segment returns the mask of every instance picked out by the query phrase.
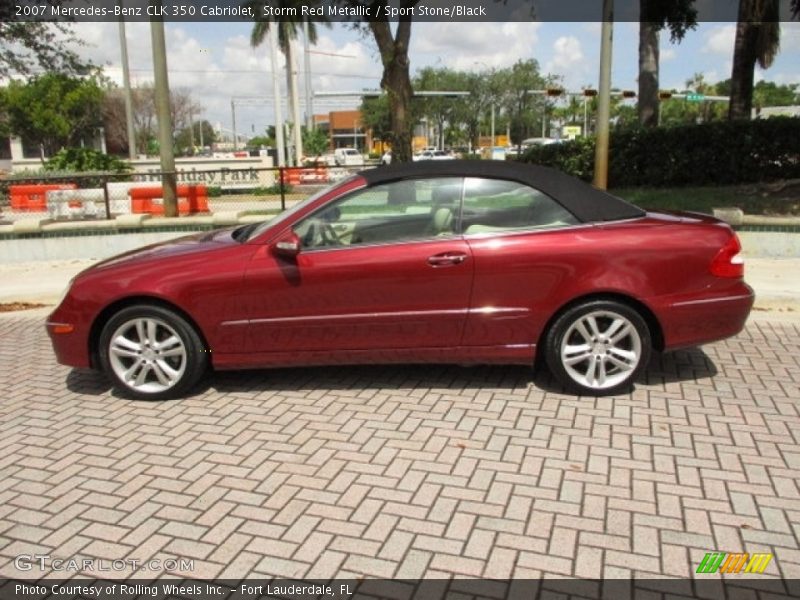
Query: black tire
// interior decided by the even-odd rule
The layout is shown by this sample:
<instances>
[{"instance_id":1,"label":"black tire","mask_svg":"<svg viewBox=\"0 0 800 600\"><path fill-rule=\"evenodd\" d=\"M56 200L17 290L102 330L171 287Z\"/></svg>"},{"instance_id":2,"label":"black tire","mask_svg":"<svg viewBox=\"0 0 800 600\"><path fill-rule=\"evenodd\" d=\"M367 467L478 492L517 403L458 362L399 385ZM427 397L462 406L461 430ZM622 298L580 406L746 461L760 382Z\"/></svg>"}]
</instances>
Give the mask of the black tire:
<instances>
[{"instance_id":1,"label":"black tire","mask_svg":"<svg viewBox=\"0 0 800 600\"><path fill-rule=\"evenodd\" d=\"M551 373L569 390L578 394L591 396L612 395L629 390L638 376L649 362L652 344L648 324L634 308L620 302L608 300L595 300L585 302L572 307L559 316L549 329L545 341L545 358Z\"/></svg>"},{"instance_id":2,"label":"black tire","mask_svg":"<svg viewBox=\"0 0 800 600\"><path fill-rule=\"evenodd\" d=\"M199 381L207 369L209 354L201 338L193 326L174 311L156 305L135 305L123 309L113 315L105 325L100 336L98 349L101 367L123 396L134 399L161 400L181 397L187 394Z\"/></svg>"}]
</instances>

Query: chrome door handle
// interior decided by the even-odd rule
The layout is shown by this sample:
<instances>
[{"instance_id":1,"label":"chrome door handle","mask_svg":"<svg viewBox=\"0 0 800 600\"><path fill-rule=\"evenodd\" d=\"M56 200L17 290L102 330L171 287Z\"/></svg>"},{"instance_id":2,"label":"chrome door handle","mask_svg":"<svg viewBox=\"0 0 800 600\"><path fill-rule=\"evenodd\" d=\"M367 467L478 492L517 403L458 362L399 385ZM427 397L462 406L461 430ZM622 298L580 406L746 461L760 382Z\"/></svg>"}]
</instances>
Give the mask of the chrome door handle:
<instances>
[{"instance_id":1,"label":"chrome door handle","mask_svg":"<svg viewBox=\"0 0 800 600\"><path fill-rule=\"evenodd\" d=\"M463 253L444 253L429 257L427 260L428 264L435 267L442 266L451 266L460 264L467 260L467 255Z\"/></svg>"}]
</instances>

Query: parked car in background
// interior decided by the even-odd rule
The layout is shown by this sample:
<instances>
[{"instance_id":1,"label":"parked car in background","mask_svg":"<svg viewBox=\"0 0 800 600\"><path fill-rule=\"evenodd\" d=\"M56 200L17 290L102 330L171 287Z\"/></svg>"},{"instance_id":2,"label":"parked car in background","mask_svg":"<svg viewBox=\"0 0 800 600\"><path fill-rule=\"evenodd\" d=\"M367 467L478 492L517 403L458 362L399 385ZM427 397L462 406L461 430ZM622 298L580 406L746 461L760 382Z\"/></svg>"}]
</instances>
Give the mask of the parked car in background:
<instances>
[{"instance_id":1,"label":"parked car in background","mask_svg":"<svg viewBox=\"0 0 800 600\"><path fill-rule=\"evenodd\" d=\"M742 330L753 303L753 292L743 281L744 268L737 236L728 225L709 216L691 213L647 212L556 170L513 162L487 161L427 161L362 171L265 222L197 234L124 254L99 263L77 276L45 324L60 364L102 369L122 394L135 398L158 399L187 395L210 366L215 370L307 365L367 363L498 363L532 365L539 357L566 388L584 396L614 394L629 390L648 363L651 352L693 346L732 336Z\"/></svg>"},{"instance_id":2,"label":"parked car in background","mask_svg":"<svg viewBox=\"0 0 800 600\"><path fill-rule=\"evenodd\" d=\"M451 154L445 151L441 150L426 150L413 156L413 161L438 160L455 160L455 157Z\"/></svg>"},{"instance_id":3,"label":"parked car in background","mask_svg":"<svg viewBox=\"0 0 800 600\"><path fill-rule=\"evenodd\" d=\"M360 166L364 164L364 158L360 152L354 148L338 148L334 150L334 155L335 161L338 166Z\"/></svg>"}]
</instances>

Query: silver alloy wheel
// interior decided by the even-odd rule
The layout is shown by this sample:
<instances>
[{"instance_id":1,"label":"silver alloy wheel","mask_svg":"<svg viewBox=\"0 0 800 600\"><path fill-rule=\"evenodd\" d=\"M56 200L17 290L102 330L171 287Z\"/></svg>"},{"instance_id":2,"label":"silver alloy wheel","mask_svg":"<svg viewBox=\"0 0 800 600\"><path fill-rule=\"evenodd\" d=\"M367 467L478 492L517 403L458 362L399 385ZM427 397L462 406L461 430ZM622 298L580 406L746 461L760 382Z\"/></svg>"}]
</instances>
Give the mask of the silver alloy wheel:
<instances>
[{"instance_id":1,"label":"silver alloy wheel","mask_svg":"<svg viewBox=\"0 0 800 600\"><path fill-rule=\"evenodd\" d=\"M571 324L563 338L560 350L560 359L566 373L577 383L592 389L601 390L611 388L624 382L630 377L640 363L642 355L642 341L637 329L629 319L618 313L605 310L600 310L584 314Z\"/></svg>"},{"instance_id":2,"label":"silver alloy wheel","mask_svg":"<svg viewBox=\"0 0 800 600\"><path fill-rule=\"evenodd\" d=\"M109 342L108 352L110 365L118 379L131 389L146 394L156 394L169 389L181 380L187 368L187 353L184 341L171 326L161 319L152 317L140 317L125 322L114 331Z\"/></svg>"}]
</instances>

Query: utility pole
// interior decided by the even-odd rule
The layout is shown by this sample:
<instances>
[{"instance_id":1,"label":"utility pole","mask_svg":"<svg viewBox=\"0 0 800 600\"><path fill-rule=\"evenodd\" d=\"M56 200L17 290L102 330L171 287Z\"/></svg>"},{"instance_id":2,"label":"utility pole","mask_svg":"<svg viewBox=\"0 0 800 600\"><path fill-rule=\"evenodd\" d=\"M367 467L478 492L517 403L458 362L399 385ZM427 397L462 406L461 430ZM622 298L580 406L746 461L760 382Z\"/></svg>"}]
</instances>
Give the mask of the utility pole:
<instances>
[{"instance_id":1,"label":"utility pole","mask_svg":"<svg viewBox=\"0 0 800 600\"><path fill-rule=\"evenodd\" d=\"M273 27L269 34L270 42L271 64L272 68L273 84L275 119L275 126L278 166L281 167L285 166L285 150L284 141L283 122L280 91L280 85L278 77L278 64L277 55L278 49L277 28Z\"/></svg>"},{"instance_id":2,"label":"utility pole","mask_svg":"<svg viewBox=\"0 0 800 600\"><path fill-rule=\"evenodd\" d=\"M233 150L234 152L238 150L237 141L236 120L235 115L235 102L233 98L231 100L232 126L233 142Z\"/></svg>"},{"instance_id":3,"label":"utility pole","mask_svg":"<svg viewBox=\"0 0 800 600\"><path fill-rule=\"evenodd\" d=\"M603 0L603 10L601 36L601 53L596 131L596 145L594 171L594 186L601 189L607 189L608 179L610 111L610 76L612 60L613 22L613 0Z\"/></svg>"},{"instance_id":4,"label":"utility pole","mask_svg":"<svg viewBox=\"0 0 800 600\"><path fill-rule=\"evenodd\" d=\"M158 125L158 135L160 154L160 164L162 172L162 187L165 218L178 216L177 205L177 184L173 143L173 136L171 116L165 39L163 19L159 18L150 20L154 69L155 101ZM151 0L150 5L156 7L153 12L157 14L162 8L160 0Z\"/></svg>"},{"instance_id":5,"label":"utility pole","mask_svg":"<svg viewBox=\"0 0 800 600\"><path fill-rule=\"evenodd\" d=\"M287 75L289 79L290 92L290 96L292 100L292 118L293 122L292 126L292 130L294 141L294 166L302 166L302 156L303 152L302 143L302 133L297 84L297 75L294 63L294 53L290 50L286 52L286 61ZM292 44L291 38L287 42L290 48Z\"/></svg>"},{"instance_id":6,"label":"utility pole","mask_svg":"<svg viewBox=\"0 0 800 600\"><path fill-rule=\"evenodd\" d=\"M309 131L313 130L315 126L314 119L312 102L310 52L309 25L307 20L303 20L304 46L305 96L306 118L306 126Z\"/></svg>"},{"instance_id":7,"label":"utility pole","mask_svg":"<svg viewBox=\"0 0 800 600\"><path fill-rule=\"evenodd\" d=\"M130 77L125 24L124 17L120 17L119 26L119 33L121 49L121 57L123 76L124 96L129 155L129 158L132 162L136 157L136 142L133 115L132 96L132 92L130 84ZM119 0L120 9L122 8L123 0Z\"/></svg>"}]
</instances>

